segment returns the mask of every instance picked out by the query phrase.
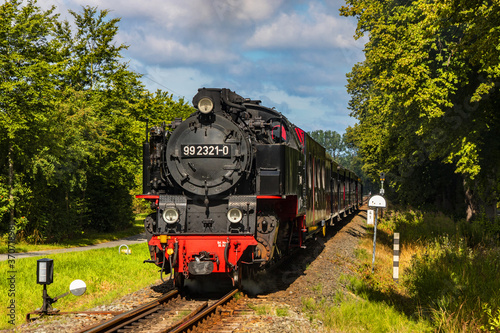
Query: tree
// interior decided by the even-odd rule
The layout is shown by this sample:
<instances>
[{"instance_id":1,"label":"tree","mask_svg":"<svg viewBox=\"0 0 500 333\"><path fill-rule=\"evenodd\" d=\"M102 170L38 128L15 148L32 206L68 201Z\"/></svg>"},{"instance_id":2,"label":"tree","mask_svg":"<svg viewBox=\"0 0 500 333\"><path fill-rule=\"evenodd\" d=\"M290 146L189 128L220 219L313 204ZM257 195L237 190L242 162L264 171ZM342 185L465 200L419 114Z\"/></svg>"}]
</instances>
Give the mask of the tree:
<instances>
[{"instance_id":1,"label":"tree","mask_svg":"<svg viewBox=\"0 0 500 333\"><path fill-rule=\"evenodd\" d=\"M153 94L145 90L139 75L129 70L119 54L127 46L114 44L119 19L107 19L108 11L100 11L91 7L84 7L81 13L71 12L75 20L75 31L71 31L69 22L59 22L54 10L42 11L34 1L23 2L11 0L0 6L0 154L0 226L5 230L6 223L15 224L28 241L55 240L77 234L86 229L113 230L124 227L131 219L131 191L135 187L141 168L141 144L144 139L144 126L141 119L159 117L166 122L192 111L183 101L176 102L167 94L160 91Z\"/></svg>"},{"instance_id":2,"label":"tree","mask_svg":"<svg viewBox=\"0 0 500 333\"><path fill-rule=\"evenodd\" d=\"M359 123L349 130L351 139L355 142L365 163L364 169L374 178L381 171L387 172L399 197L415 200L420 188L421 203L435 203L445 196L447 203L460 202L460 196L449 196L462 187L466 197L468 218L478 213L479 205L491 209L488 213L493 216L493 208L499 198L500 164L500 147L496 136L500 129L498 107L500 69L498 44L500 15L498 2L484 1L468 2L460 0L425 0L403 1L347 0L347 7L341 8L341 15L358 17L356 37L368 34L370 38L365 47L366 60L355 65L348 77L348 90L352 97L349 106Z\"/></svg>"},{"instance_id":3,"label":"tree","mask_svg":"<svg viewBox=\"0 0 500 333\"><path fill-rule=\"evenodd\" d=\"M117 32L119 19L108 19L109 10L98 11L95 7L85 6L82 13L70 12L74 18L77 29L73 35L68 22L58 23L57 28L62 51L68 61L65 70L64 80L70 88L78 93L78 100L84 109L88 110L88 120L92 119L91 124L84 129L89 139L85 140L88 153L84 165L85 180L84 201L86 216L83 220L83 227L106 231L110 231L122 227L132 220L131 201L131 190L135 187L136 175L141 169L141 144L144 137L144 129L141 118L163 116L163 121L168 121L188 109L183 101L174 102L169 95L159 91L155 94L148 93L140 81L140 75L129 70L126 63L121 62L121 53L127 46L114 44ZM156 111L156 115L151 115L152 110ZM72 106L66 104L67 109Z\"/></svg>"},{"instance_id":4,"label":"tree","mask_svg":"<svg viewBox=\"0 0 500 333\"><path fill-rule=\"evenodd\" d=\"M327 130L328 131L318 130L313 131L308 133L311 137L323 146L330 155L335 159L343 149L343 144L341 135L335 131Z\"/></svg>"},{"instance_id":5,"label":"tree","mask_svg":"<svg viewBox=\"0 0 500 333\"><path fill-rule=\"evenodd\" d=\"M26 201L33 196L32 185L34 180L31 176L43 151L42 146L46 143L52 128L51 120L57 87L57 74L59 70L56 48L51 28L57 16L53 14L54 8L44 11L35 6L35 1L29 0L23 8L20 1L12 0L4 2L0 7L0 145L1 156L0 187L2 206L0 218L7 214L11 225L18 219L24 224L25 219L20 216L15 217L16 205L22 205L27 209Z\"/></svg>"}]
</instances>

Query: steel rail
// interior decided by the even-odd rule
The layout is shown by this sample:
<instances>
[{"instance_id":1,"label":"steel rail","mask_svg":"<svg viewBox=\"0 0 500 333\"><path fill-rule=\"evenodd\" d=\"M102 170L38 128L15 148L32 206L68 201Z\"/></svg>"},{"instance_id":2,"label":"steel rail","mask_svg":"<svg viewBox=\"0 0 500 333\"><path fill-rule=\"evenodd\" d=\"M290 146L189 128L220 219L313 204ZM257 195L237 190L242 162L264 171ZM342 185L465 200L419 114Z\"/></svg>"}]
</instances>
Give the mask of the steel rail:
<instances>
[{"instance_id":1,"label":"steel rail","mask_svg":"<svg viewBox=\"0 0 500 333\"><path fill-rule=\"evenodd\" d=\"M203 310L208 307L208 302L205 302L197 308L187 316L183 318L179 321L164 331L165 332L171 332L173 331L182 325L187 321L195 316Z\"/></svg>"},{"instance_id":2,"label":"steel rail","mask_svg":"<svg viewBox=\"0 0 500 333\"><path fill-rule=\"evenodd\" d=\"M217 307L224 304L232 298L238 291L237 288L226 295L218 301L203 311L199 313L191 318L183 322L177 327L173 329L168 330L165 332L174 333L178 333L186 331L191 328L203 319L207 317L211 314L216 311Z\"/></svg>"},{"instance_id":3,"label":"steel rail","mask_svg":"<svg viewBox=\"0 0 500 333\"><path fill-rule=\"evenodd\" d=\"M131 310L115 317L103 323L100 323L88 328L85 328L77 333L94 333L113 332L125 326L158 310L159 305L171 299L178 294L178 290L173 290L159 298L137 308Z\"/></svg>"}]
</instances>

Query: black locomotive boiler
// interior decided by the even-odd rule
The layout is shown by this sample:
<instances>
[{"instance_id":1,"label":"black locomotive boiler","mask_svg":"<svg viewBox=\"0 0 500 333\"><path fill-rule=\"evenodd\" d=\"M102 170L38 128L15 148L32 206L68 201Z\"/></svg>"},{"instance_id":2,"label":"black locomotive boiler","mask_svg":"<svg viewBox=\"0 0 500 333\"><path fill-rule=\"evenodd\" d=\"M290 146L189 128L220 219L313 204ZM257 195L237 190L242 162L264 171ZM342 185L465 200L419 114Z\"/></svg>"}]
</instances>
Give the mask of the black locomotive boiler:
<instances>
[{"instance_id":1,"label":"black locomotive boiler","mask_svg":"<svg viewBox=\"0 0 500 333\"><path fill-rule=\"evenodd\" d=\"M155 212L146 217L145 225L152 262L169 274L173 269L176 285L182 287L184 280L210 275L228 275L238 285L243 275L265 268L297 247L303 247L306 240L358 208L362 199L361 182L355 174L339 165L327 155L324 148L274 109L261 106L260 101L244 98L228 89L201 88L192 100L197 111L184 120L177 119L168 125L155 126L149 129L149 141L144 143L143 194L136 196L150 201Z\"/></svg>"}]
</instances>

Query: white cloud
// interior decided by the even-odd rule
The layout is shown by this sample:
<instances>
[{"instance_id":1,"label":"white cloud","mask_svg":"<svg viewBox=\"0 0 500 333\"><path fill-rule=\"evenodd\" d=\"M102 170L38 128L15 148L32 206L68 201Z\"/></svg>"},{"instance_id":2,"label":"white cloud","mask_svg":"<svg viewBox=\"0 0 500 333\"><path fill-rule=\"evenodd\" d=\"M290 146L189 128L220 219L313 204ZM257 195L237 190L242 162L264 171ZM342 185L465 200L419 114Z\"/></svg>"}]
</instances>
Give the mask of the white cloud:
<instances>
[{"instance_id":1,"label":"white cloud","mask_svg":"<svg viewBox=\"0 0 500 333\"><path fill-rule=\"evenodd\" d=\"M246 24L249 22L259 21L270 18L280 6L283 0L214 0L210 1L202 0L144 0L140 1L134 0L68 0L67 2L80 6L97 6L102 9L111 9L117 16L125 18L133 18L142 17L154 22L163 28L172 29L181 27L187 29L200 26L211 26L223 24Z\"/></svg>"},{"instance_id":2,"label":"white cloud","mask_svg":"<svg viewBox=\"0 0 500 333\"><path fill-rule=\"evenodd\" d=\"M44 6L52 2L65 11L69 8L81 13L81 6L88 5L110 10L109 18L121 17L116 43L131 46L123 54L133 70L146 75L142 80L150 90L166 90L189 101L201 86L228 88L246 97L263 100L263 104L270 107L274 106L296 124L306 130L331 129L341 132L355 121L348 116L347 104L349 97L345 90L345 75L355 62L363 60L362 47L363 41L354 41L355 19L339 17L338 8L345 3L341 0L214 0L210 1L202 0L44 0Z\"/></svg>"},{"instance_id":3,"label":"white cloud","mask_svg":"<svg viewBox=\"0 0 500 333\"><path fill-rule=\"evenodd\" d=\"M168 68L164 68L157 66L149 66L143 69L144 78L143 79L144 83L155 90L158 89L172 93L176 98L184 98L186 101L191 102L192 97L196 94L198 89L205 86L208 87L212 86L213 78L199 70L194 68L184 67Z\"/></svg>"},{"instance_id":4,"label":"white cloud","mask_svg":"<svg viewBox=\"0 0 500 333\"><path fill-rule=\"evenodd\" d=\"M187 41L183 42L179 40L165 38L157 34L147 34L136 31L129 33L125 33L120 36L120 42L133 46L129 50L131 55L148 63L154 65L179 66L177 65L196 64L194 65L217 63L222 63L236 60L239 56L220 48L211 48L197 41Z\"/></svg>"},{"instance_id":5,"label":"white cloud","mask_svg":"<svg viewBox=\"0 0 500 333\"><path fill-rule=\"evenodd\" d=\"M235 91L246 97L262 100L264 106L270 107L274 107L288 118L292 123L306 131L311 131L319 129L332 129L340 133L342 133L346 127L353 124L353 120L344 112L339 112L339 105L325 105L322 100L315 97L303 97L292 94L271 84L265 84L264 89L257 91L241 92ZM346 101L337 100L338 104L347 103Z\"/></svg>"},{"instance_id":6,"label":"white cloud","mask_svg":"<svg viewBox=\"0 0 500 333\"><path fill-rule=\"evenodd\" d=\"M217 0L215 1L210 1L213 11L221 21L226 22L242 24L246 25L249 23L261 21L272 17L283 2L283 0L276 0L272 1L266 0Z\"/></svg>"},{"instance_id":7,"label":"white cloud","mask_svg":"<svg viewBox=\"0 0 500 333\"><path fill-rule=\"evenodd\" d=\"M246 46L250 48L256 48L279 49L283 48L296 49L304 49L308 48L323 49L338 47L342 48L355 47L355 44L351 37L354 33L355 27L349 19L338 16L338 12L329 13L325 12L325 7L311 2L308 12L304 13L295 12L287 13L283 13L274 21L266 25L258 27L252 37L247 41Z\"/></svg>"}]
</instances>

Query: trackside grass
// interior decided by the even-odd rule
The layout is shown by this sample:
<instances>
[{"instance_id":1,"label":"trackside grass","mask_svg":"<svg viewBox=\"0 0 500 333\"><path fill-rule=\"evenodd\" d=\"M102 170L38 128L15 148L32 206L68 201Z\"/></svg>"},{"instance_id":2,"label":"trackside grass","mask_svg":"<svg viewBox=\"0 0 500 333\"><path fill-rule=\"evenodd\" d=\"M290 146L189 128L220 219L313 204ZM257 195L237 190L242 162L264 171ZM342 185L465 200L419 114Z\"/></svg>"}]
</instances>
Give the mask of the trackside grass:
<instances>
[{"instance_id":1,"label":"trackside grass","mask_svg":"<svg viewBox=\"0 0 500 333\"><path fill-rule=\"evenodd\" d=\"M46 257L54 260L54 283L48 286L48 293L50 297L55 297L68 291L69 285L74 279L81 279L87 283L87 291L82 297L77 297L70 294L54 303L53 307L63 311L85 310L102 304L106 304L117 298L149 285L157 281L159 277L157 270L152 264L142 264L143 260L149 258L148 247L145 243L128 246L131 250L131 255L118 254L118 247L50 255ZM42 257L19 259L15 261L15 273L9 273L10 269L7 261L0 262L0 291L0 302L1 306L0 311L0 329L13 329L13 325L8 323L10 310L4 305L10 304L12 299L15 299L15 322L16 326L24 323L26 313L33 311L42 306L42 297L43 285L36 285L36 261ZM15 275L14 286L15 298L9 296L8 290L12 288L12 282L5 277Z\"/></svg>"},{"instance_id":2,"label":"trackside grass","mask_svg":"<svg viewBox=\"0 0 500 333\"><path fill-rule=\"evenodd\" d=\"M351 284L354 292L371 303L382 302L389 305L409 318L428 322L434 331L445 332L498 332L500 328L500 279L498 278L500 270L500 221L492 222L483 217L471 223L463 221L455 221L439 213L425 213L417 211L408 211L404 212L390 211L380 221L378 233L375 274L371 274L371 263L373 228L361 245L358 253L363 260L360 268L361 280ZM399 231L401 240L400 261L400 279L398 284L392 281L393 233Z\"/></svg>"},{"instance_id":3,"label":"trackside grass","mask_svg":"<svg viewBox=\"0 0 500 333\"><path fill-rule=\"evenodd\" d=\"M492 222L483 217L472 223L453 220L441 214L415 211L388 211L378 222L375 273L371 273L373 242L373 227L368 226L368 233L360 243L356 253L359 260L358 276L343 277L343 283L352 293L339 294L329 300L303 299L303 310L313 320L320 320L327 330L347 332L500 332L500 221ZM393 232L400 232L400 272L399 283L393 282Z\"/></svg>"},{"instance_id":4,"label":"trackside grass","mask_svg":"<svg viewBox=\"0 0 500 333\"><path fill-rule=\"evenodd\" d=\"M373 301L349 296L345 296L338 304L330 303L324 300L318 302L311 298L303 300L303 310L309 315L310 319L316 319L321 321L326 329L335 332L428 332L432 331L428 323L409 318L400 312L393 306L385 302Z\"/></svg>"}]
</instances>

